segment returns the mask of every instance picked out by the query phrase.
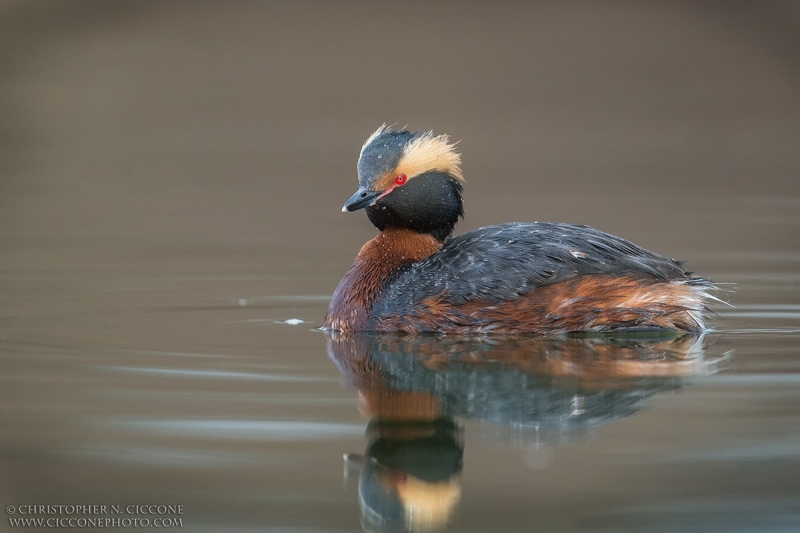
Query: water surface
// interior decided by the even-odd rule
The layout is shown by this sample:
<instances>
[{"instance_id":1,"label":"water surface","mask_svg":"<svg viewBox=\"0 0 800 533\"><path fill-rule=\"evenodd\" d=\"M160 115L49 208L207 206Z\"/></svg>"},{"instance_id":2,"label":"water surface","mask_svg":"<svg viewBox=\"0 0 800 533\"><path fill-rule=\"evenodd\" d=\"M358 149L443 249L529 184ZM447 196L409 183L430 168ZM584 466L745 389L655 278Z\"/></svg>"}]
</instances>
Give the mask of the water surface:
<instances>
[{"instance_id":1,"label":"water surface","mask_svg":"<svg viewBox=\"0 0 800 533\"><path fill-rule=\"evenodd\" d=\"M317 3L4 3L0 5L0 193L0 504L182 505L186 531L350 531L401 528L457 531L672 532L791 532L800 524L800 172L800 77L797 70L797 9L791 6L631 5L485 5L387 6ZM670 256L690 260L689 268L724 285L733 307L714 305L713 331L701 338L549 339L410 339L327 336L319 330L331 293L362 243L375 234L363 214L342 215L339 208L356 188L355 161L362 141L383 121L450 133L464 152L467 216L456 231L509 221L554 220L589 224ZM393 31L416 38L388 40Z\"/></svg>"}]
</instances>

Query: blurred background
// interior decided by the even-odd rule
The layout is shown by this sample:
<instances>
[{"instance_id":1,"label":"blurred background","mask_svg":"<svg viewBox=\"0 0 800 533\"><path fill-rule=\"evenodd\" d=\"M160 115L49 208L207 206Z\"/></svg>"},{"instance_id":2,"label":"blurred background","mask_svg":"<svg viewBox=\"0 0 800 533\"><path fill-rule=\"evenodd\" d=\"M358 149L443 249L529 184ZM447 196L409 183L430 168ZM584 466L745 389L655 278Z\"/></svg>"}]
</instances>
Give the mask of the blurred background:
<instances>
[{"instance_id":1,"label":"blurred background","mask_svg":"<svg viewBox=\"0 0 800 533\"><path fill-rule=\"evenodd\" d=\"M331 293L362 244L376 233L362 213L343 215L340 207L357 188L356 162L363 140L383 123L449 134L463 154L466 217L456 232L508 221L559 221L592 225L668 256L690 260L689 269L738 288L728 297L740 311L719 310L720 350L737 349L737 370L798 376L797 300L800 293L800 2L578 2L72 1L4 0L0 3L0 319L3 503L62 503L68 493L78 503L147 503L191 502L195 526L233 523L357 527L354 494L341 492L341 453L362 447L362 424L351 391L343 389L318 332ZM474 491L464 491L465 529L536 511L552 531L596 524L591 505L612 505L605 482L638 479L639 467L601 470L590 489L578 488L596 461L594 448L564 458L561 471L533 489L510 458L506 469L473 459ZM347 441L333 446L321 437L303 448L288 437L270 449L233 439L211 445L220 426L201 426L199 442L135 433L124 415L161 421L281 418L325 420L333 425L302 430ZM690 484L703 494L712 478L758 495L769 488L788 498L800 490L785 474L785 462L749 476L750 490L727 469L670 477L676 498ZM704 429L710 434L685 441L716 447L741 428L744 443L763 430L741 425L737 410L719 427L669 412L668 423L692 422L669 433L675 439ZM773 436L784 444L799 415L772 396L749 413L784 413ZM756 506L755 515L797 518L796 506ZM626 522L631 528L664 522L652 507ZM591 512L578 518L554 514L578 498ZM505 447L468 442L467 451L490 459ZM633 417L615 427L638 424L655 435L664 420ZM260 442L272 441L277 426L257 426ZM736 337L736 332L777 332L778 337ZM797 465L798 455L780 447L779 459ZM542 495L539 509L519 494ZM292 318L305 321L298 329L277 323ZM730 397L706 397L730 410ZM164 481L163 466L184 470ZM618 523L604 515L605 532Z\"/></svg>"},{"instance_id":2,"label":"blurred background","mask_svg":"<svg viewBox=\"0 0 800 533\"><path fill-rule=\"evenodd\" d=\"M210 267L190 255L244 256L236 269L279 274L339 275L373 231L363 215L343 216L339 208L356 187L355 164L361 144L382 122L450 134L463 151L467 216L459 231L506 221L554 220L589 224L684 260L705 272L726 267L697 256L704 250L796 250L799 243L800 151L800 4L794 2L537 3L185 2L3 2L0 20L0 109L3 264L24 268L69 268L107 273L109 268L132 268L167 254L199 271ZM314 289L332 291L333 277Z\"/></svg>"}]
</instances>

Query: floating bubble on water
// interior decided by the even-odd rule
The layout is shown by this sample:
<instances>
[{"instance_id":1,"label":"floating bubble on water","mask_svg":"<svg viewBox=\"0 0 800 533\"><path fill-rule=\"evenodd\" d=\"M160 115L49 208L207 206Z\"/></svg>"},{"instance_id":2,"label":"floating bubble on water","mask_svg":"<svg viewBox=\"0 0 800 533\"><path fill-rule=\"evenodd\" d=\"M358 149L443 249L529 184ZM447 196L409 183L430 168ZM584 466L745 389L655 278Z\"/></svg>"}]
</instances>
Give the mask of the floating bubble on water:
<instances>
[{"instance_id":1,"label":"floating bubble on water","mask_svg":"<svg viewBox=\"0 0 800 533\"><path fill-rule=\"evenodd\" d=\"M307 322L303 320L296 318L292 318L282 321L277 321L277 323L292 325L297 325L302 324Z\"/></svg>"}]
</instances>

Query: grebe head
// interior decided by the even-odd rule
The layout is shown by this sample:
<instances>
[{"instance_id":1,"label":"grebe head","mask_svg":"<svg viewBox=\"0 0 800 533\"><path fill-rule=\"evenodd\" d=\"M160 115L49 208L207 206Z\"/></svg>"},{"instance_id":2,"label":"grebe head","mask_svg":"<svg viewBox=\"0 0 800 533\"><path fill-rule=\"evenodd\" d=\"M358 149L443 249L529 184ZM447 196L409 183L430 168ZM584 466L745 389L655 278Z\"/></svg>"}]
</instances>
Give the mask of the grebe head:
<instances>
[{"instance_id":1,"label":"grebe head","mask_svg":"<svg viewBox=\"0 0 800 533\"><path fill-rule=\"evenodd\" d=\"M344 204L343 211L354 211L365 208L370 221L381 231L390 227L408 228L421 233L430 234L442 242L449 237L459 217L463 217L463 208L461 195L463 179L460 167L460 157L446 135L435 135L431 132L415 132L393 130L383 125L370 136L362 148L358 163L359 190Z\"/></svg>"}]
</instances>

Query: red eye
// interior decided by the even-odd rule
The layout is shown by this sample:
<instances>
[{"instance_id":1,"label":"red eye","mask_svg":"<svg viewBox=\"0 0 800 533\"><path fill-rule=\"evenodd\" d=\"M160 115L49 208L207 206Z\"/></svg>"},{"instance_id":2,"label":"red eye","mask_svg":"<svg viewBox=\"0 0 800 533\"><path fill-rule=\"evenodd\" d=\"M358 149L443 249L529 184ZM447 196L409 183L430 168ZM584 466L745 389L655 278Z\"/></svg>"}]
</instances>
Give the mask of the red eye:
<instances>
[{"instance_id":1,"label":"red eye","mask_svg":"<svg viewBox=\"0 0 800 533\"><path fill-rule=\"evenodd\" d=\"M402 185L406 182L407 178L408 177L404 174L399 174L395 179L395 183L398 185Z\"/></svg>"}]
</instances>

